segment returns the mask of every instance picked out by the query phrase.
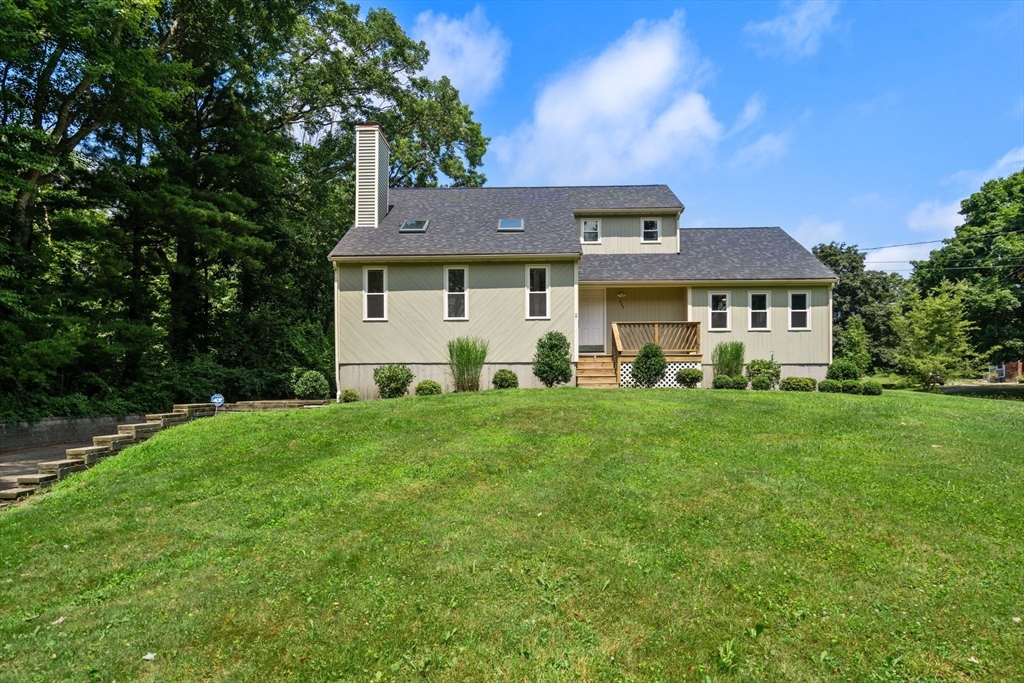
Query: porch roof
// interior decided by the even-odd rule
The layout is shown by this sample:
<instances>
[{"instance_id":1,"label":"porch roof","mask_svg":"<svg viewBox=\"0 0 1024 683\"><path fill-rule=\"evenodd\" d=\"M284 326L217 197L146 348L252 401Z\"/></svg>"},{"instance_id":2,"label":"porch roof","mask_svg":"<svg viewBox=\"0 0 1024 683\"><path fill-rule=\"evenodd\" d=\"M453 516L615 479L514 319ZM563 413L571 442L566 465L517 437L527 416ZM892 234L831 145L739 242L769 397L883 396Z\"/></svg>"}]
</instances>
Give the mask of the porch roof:
<instances>
[{"instance_id":1,"label":"porch roof","mask_svg":"<svg viewBox=\"0 0 1024 683\"><path fill-rule=\"evenodd\" d=\"M680 250L679 254L583 254L579 267L579 282L709 281L776 280L837 280L835 274L778 226L758 228L692 228L679 230Z\"/></svg>"}]
</instances>

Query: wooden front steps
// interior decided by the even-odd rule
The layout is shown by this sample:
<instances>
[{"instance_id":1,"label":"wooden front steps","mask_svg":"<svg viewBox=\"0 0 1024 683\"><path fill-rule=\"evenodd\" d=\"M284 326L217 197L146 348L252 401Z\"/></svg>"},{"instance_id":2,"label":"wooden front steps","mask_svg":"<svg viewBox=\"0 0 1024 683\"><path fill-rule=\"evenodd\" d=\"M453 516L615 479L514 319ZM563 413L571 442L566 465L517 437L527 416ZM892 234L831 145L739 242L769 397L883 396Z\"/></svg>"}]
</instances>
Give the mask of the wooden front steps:
<instances>
[{"instance_id":1,"label":"wooden front steps","mask_svg":"<svg viewBox=\"0 0 1024 683\"><path fill-rule=\"evenodd\" d=\"M618 384L613 362L611 356L580 356L577 366L577 386L587 388L617 388Z\"/></svg>"}]
</instances>

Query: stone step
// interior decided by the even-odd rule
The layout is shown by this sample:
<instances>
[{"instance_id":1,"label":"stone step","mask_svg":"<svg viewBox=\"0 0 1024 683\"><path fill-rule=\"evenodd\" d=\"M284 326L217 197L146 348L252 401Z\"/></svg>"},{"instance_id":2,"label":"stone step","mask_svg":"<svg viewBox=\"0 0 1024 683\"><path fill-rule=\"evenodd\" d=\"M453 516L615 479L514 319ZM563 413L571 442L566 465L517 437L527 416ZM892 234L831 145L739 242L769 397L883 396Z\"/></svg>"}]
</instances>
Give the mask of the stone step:
<instances>
[{"instance_id":1,"label":"stone step","mask_svg":"<svg viewBox=\"0 0 1024 683\"><path fill-rule=\"evenodd\" d=\"M191 404L174 404L173 411L184 413L190 419L212 416L215 414L216 410L214 405L210 403L195 403Z\"/></svg>"},{"instance_id":2,"label":"stone step","mask_svg":"<svg viewBox=\"0 0 1024 683\"><path fill-rule=\"evenodd\" d=\"M135 440L131 434L115 434L98 436L93 438L94 447L108 447L113 454L133 444Z\"/></svg>"},{"instance_id":3,"label":"stone step","mask_svg":"<svg viewBox=\"0 0 1024 683\"><path fill-rule=\"evenodd\" d=\"M183 412L171 412L173 413L149 414L145 416L148 423L152 423L159 424L162 429L184 423L189 421L188 415Z\"/></svg>"},{"instance_id":4,"label":"stone step","mask_svg":"<svg viewBox=\"0 0 1024 683\"><path fill-rule=\"evenodd\" d=\"M106 457L112 456L114 452L108 444L103 446L79 447L66 450L66 459L71 460L78 460L87 465L91 465Z\"/></svg>"},{"instance_id":5,"label":"stone step","mask_svg":"<svg viewBox=\"0 0 1024 683\"><path fill-rule=\"evenodd\" d=\"M0 500L12 501L20 499L32 493L36 490L36 487L21 487L16 488L0 490Z\"/></svg>"},{"instance_id":6,"label":"stone step","mask_svg":"<svg viewBox=\"0 0 1024 683\"><path fill-rule=\"evenodd\" d=\"M18 484L24 487L45 487L57 481L57 475L52 473L42 474L21 475L17 477Z\"/></svg>"},{"instance_id":7,"label":"stone step","mask_svg":"<svg viewBox=\"0 0 1024 683\"><path fill-rule=\"evenodd\" d=\"M132 436L135 442L140 442L149 438L161 430L161 426L157 423L153 422L147 422L145 423L118 425L118 433Z\"/></svg>"},{"instance_id":8,"label":"stone step","mask_svg":"<svg viewBox=\"0 0 1024 683\"><path fill-rule=\"evenodd\" d=\"M71 474L77 472L85 471L87 468L86 464L81 460L60 460L56 461L42 462L38 464L38 469L40 474L56 474L58 480L62 479Z\"/></svg>"}]
</instances>

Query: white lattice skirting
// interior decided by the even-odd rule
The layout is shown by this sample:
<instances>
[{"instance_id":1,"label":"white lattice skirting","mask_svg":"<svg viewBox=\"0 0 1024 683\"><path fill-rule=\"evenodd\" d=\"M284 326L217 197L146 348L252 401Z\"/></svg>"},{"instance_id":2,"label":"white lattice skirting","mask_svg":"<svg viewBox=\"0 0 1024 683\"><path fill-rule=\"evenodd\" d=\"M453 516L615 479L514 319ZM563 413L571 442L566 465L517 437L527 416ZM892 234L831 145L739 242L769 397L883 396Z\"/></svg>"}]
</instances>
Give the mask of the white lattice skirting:
<instances>
[{"instance_id":1,"label":"white lattice skirting","mask_svg":"<svg viewBox=\"0 0 1024 683\"><path fill-rule=\"evenodd\" d=\"M678 388L682 386L676 382L676 375L679 370L684 368L701 369L701 364L697 362L669 362L667 370L663 379L654 386L657 388ZM621 365L621 387L639 387L640 385L633 380L632 373L632 362L623 362Z\"/></svg>"}]
</instances>

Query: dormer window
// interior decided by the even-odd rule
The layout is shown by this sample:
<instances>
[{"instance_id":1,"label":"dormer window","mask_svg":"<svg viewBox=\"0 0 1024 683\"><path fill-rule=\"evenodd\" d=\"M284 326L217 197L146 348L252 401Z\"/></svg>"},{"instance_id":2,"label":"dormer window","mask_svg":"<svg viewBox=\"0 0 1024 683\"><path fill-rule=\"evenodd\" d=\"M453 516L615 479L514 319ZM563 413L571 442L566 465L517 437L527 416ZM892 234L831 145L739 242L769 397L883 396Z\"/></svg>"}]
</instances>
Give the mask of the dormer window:
<instances>
[{"instance_id":1,"label":"dormer window","mask_svg":"<svg viewBox=\"0 0 1024 683\"><path fill-rule=\"evenodd\" d=\"M660 222L660 218L644 218L642 221L642 242L649 243L658 243L661 241Z\"/></svg>"},{"instance_id":2,"label":"dormer window","mask_svg":"<svg viewBox=\"0 0 1024 683\"><path fill-rule=\"evenodd\" d=\"M498 231L506 232L523 231L524 227L524 219L518 218L507 218L505 219L499 219L498 226Z\"/></svg>"},{"instance_id":3,"label":"dormer window","mask_svg":"<svg viewBox=\"0 0 1024 683\"><path fill-rule=\"evenodd\" d=\"M585 243L601 243L601 224L599 219L586 219L582 221L582 241Z\"/></svg>"},{"instance_id":4,"label":"dormer window","mask_svg":"<svg viewBox=\"0 0 1024 683\"><path fill-rule=\"evenodd\" d=\"M430 220L406 220L400 228L400 232L426 232Z\"/></svg>"}]
</instances>

